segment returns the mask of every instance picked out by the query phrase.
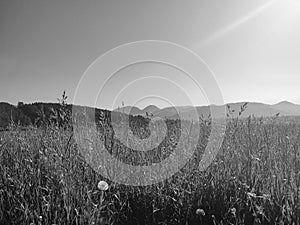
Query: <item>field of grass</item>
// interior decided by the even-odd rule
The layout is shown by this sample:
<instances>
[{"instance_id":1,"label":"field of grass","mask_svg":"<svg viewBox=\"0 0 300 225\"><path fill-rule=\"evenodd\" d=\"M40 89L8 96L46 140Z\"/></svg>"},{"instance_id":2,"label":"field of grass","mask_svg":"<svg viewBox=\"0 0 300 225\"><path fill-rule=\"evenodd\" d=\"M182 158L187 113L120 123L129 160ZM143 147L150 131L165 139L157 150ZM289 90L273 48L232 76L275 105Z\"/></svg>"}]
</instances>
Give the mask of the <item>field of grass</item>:
<instances>
[{"instance_id":1,"label":"field of grass","mask_svg":"<svg viewBox=\"0 0 300 225\"><path fill-rule=\"evenodd\" d=\"M201 136L194 156L181 170L169 179L154 185L133 187L122 185L106 180L109 186L107 191L97 189L98 182L106 179L94 171L86 161L75 141L72 129L68 126L58 126L54 124L38 127L31 126L25 130L13 124L8 131L0 133L0 224L137 224L237 224L300 224L300 124L293 121L276 118L258 118L250 117L246 119L228 118L225 137L222 147L213 163L203 173L197 169L210 132L210 122L204 121L201 125ZM110 128L105 127L99 132L105 140L106 146L110 153L126 160L130 154L112 137ZM159 155L150 159L165 158L176 144L176 138L181 128L171 121L168 136L164 141L164 151L158 148ZM139 164L147 162L147 155L134 155L131 161Z\"/></svg>"}]
</instances>

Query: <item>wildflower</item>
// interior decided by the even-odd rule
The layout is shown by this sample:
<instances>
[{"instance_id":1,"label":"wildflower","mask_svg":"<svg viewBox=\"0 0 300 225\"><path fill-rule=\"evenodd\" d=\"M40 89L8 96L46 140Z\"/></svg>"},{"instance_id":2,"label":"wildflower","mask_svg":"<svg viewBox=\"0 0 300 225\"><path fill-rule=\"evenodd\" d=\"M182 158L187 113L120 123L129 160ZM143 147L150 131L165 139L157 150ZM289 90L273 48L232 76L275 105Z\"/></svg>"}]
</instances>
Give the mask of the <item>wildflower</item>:
<instances>
[{"instance_id":1,"label":"wildflower","mask_svg":"<svg viewBox=\"0 0 300 225\"><path fill-rule=\"evenodd\" d=\"M109 187L106 181L100 181L97 186L99 190L104 191L108 190Z\"/></svg>"},{"instance_id":2,"label":"wildflower","mask_svg":"<svg viewBox=\"0 0 300 225\"><path fill-rule=\"evenodd\" d=\"M205 211L202 209L197 209L196 212L197 215L205 216Z\"/></svg>"}]
</instances>

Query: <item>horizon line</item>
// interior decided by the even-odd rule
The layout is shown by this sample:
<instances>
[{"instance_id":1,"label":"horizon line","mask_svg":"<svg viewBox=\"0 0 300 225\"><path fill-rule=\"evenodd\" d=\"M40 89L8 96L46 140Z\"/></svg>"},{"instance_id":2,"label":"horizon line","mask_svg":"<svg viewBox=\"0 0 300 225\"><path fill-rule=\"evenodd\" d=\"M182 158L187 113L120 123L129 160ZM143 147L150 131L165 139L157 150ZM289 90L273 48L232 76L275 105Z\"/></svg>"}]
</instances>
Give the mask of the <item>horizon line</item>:
<instances>
[{"instance_id":1,"label":"horizon line","mask_svg":"<svg viewBox=\"0 0 300 225\"><path fill-rule=\"evenodd\" d=\"M108 110L112 111L120 109L127 107L134 107L140 109L138 110L143 110L148 107L150 106L154 106L161 110L162 109L174 107L196 107L215 106L221 106L231 104L235 104L252 103L256 104L275 105L285 103L289 103L295 105L299 105L300 107L300 104L292 102L293 101L283 100L272 104L273 103L268 103L253 101L242 101L228 102L224 102L224 104L222 105L217 104L201 105L180 105L172 106L158 107L158 106L154 104L150 104L142 108L138 106L131 105L121 106L117 108L113 109L110 109L105 107L97 106L83 105L79 105L79 106L95 108ZM12 104L11 102L5 101L0 101L0 103L6 103L15 106L17 106L20 102L24 104L33 104L37 103L52 104L60 104L57 102L37 101L30 102L18 101L18 103L16 104ZM72 101L71 103L66 103L69 105L74 105Z\"/></svg>"}]
</instances>

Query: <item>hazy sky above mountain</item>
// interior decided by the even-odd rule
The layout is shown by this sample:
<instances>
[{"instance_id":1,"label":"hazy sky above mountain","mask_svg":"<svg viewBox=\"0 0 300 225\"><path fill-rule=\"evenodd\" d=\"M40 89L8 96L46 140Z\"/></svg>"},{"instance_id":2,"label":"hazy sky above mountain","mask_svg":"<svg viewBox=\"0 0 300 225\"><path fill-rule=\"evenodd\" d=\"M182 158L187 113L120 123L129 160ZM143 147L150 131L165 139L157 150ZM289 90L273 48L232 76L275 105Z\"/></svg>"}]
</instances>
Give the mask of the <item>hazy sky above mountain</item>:
<instances>
[{"instance_id":1,"label":"hazy sky above mountain","mask_svg":"<svg viewBox=\"0 0 300 225\"><path fill-rule=\"evenodd\" d=\"M87 67L98 57L113 48L126 43L145 39L170 41L185 46L199 55L213 71L225 102L250 101L273 103L285 100L300 104L300 94L299 90L300 80L300 0L260 0L242 1L238 0L152 1L120 1L26 0L1 0L0 6L0 100L15 104L19 101L30 102L40 101L55 102L64 88L72 100L79 81ZM137 87L132 86L119 100L131 105L144 95L143 90L154 86L164 98L173 98L175 104L185 104L185 100L167 84L150 79L141 81ZM116 82L124 83L123 78L146 71L132 68L131 73L125 71ZM149 98L137 104L141 107L153 103L161 107L165 104ZM107 107L111 105L110 98L100 98L99 107ZM204 97L192 96L194 102L206 104ZM92 97L86 94L87 105ZM178 81L185 89L184 82ZM112 82L110 87L117 87ZM98 76L109 76L103 73Z\"/></svg>"}]
</instances>

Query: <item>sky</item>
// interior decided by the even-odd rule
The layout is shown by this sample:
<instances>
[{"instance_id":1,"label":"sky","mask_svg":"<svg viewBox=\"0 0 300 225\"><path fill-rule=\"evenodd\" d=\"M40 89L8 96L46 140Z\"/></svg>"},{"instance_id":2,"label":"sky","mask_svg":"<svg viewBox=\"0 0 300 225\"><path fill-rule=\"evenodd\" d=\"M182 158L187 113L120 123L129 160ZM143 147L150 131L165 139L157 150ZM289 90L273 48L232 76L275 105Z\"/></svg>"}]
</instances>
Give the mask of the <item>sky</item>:
<instances>
[{"instance_id":1,"label":"sky","mask_svg":"<svg viewBox=\"0 0 300 225\"><path fill-rule=\"evenodd\" d=\"M66 90L70 102L78 102L84 105L96 104L98 107L111 109L122 105L136 105L142 108L152 103L162 107L172 104L179 105L203 105L211 103L208 91L213 93L215 87L207 85L206 89L196 87L189 76L175 66L151 62L124 65L119 71L100 73L103 69L96 65L95 61L102 55L121 45L144 40L156 40L170 42L190 50L201 58L199 65L194 65L193 70L201 64L203 74L191 74L196 79L206 76L212 76L225 103L245 101L252 101L272 104L285 100L300 104L300 42L300 0L253 0L249 1L233 0L199 0L179 1L175 0L155 1L121 1L29 0L0 0L0 101L16 104L21 100L25 103L40 102L56 102L62 91ZM84 81L91 70L98 75L97 80ZM172 50L163 52L163 47L154 54L160 55L171 54ZM117 64L112 58L105 66ZM189 63L188 56L181 59L185 63ZM154 46L148 46L145 51L152 51ZM129 54L140 54L136 50ZM88 86L79 86L83 83Z\"/></svg>"}]
</instances>

